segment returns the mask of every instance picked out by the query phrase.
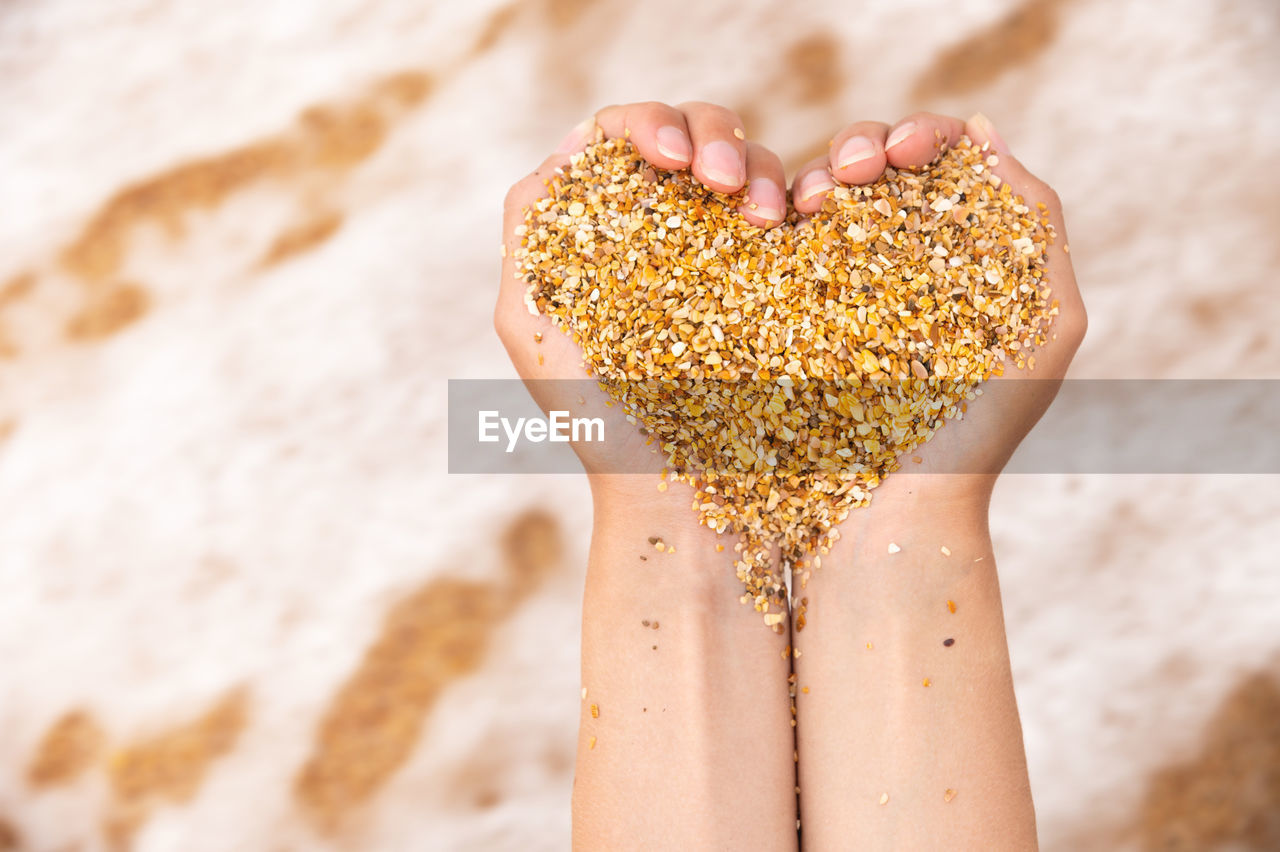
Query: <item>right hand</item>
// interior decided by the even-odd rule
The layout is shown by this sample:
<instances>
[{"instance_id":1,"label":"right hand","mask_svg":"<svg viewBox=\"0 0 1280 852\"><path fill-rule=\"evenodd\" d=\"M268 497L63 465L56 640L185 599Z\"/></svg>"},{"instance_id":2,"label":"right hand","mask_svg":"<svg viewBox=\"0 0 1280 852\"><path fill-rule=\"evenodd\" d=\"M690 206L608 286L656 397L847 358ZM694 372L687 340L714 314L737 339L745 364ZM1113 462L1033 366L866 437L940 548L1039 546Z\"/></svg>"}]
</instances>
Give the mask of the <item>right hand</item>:
<instances>
[{"instance_id":1,"label":"right hand","mask_svg":"<svg viewBox=\"0 0 1280 852\"><path fill-rule=\"evenodd\" d=\"M792 190L797 210L804 215L818 210L835 182L846 185L867 184L881 177L886 167L915 168L926 165L965 135L978 147L987 142L999 161L992 171L1031 207L1043 203L1056 238L1047 251L1046 279L1060 310L1047 330L1047 342L1035 350L1034 368L1019 370L1006 360L1004 373L982 384L983 395L968 404L962 421L946 423L926 442L900 459L902 469L889 475L875 493L872 506L882 513L901 502L914 512L931 502L970 503L984 512L996 476L1024 438L1048 408L1087 329L1087 316L1068 250L1061 202L1056 192L1017 160L987 118L980 113L967 121L929 113L915 113L892 125L868 121L852 123L835 135L828 155L814 160L799 169ZM942 473L959 476L914 475Z\"/></svg>"}]
</instances>

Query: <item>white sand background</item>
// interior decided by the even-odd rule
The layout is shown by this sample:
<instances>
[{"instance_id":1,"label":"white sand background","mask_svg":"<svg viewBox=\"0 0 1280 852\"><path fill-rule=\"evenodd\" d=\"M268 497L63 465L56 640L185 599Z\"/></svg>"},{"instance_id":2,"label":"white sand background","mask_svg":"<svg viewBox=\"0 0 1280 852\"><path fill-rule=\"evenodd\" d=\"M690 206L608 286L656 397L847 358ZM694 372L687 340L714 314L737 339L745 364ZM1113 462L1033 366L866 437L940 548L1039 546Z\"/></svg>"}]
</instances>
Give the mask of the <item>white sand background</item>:
<instances>
[{"instance_id":1,"label":"white sand background","mask_svg":"<svg viewBox=\"0 0 1280 852\"><path fill-rule=\"evenodd\" d=\"M0 4L0 293L0 353L0 664L0 850L387 850L565 849L577 705L578 611L590 509L579 477L459 477L445 471L446 380L514 375L491 329L502 194L576 122L606 102L706 99L743 109L749 131L794 166L850 119L894 119L915 108L990 115L1016 153L1060 191L1092 327L1071 374L1083 378L1280 378L1276 156L1280 153L1280 8L1268 0L1141 2L600 3L423 3L406 0L330 0L322 3L11 0ZM1003 479L991 513L1043 849L1262 848L1279 836L1280 752L1268 714L1280 714L1280 479L1270 476L1040 476ZM508 584L499 538L515 518L536 507L554 516L566 546L546 578L489 628L463 637L485 652L415 715L399 764L330 825L303 804L294 779L318 748L317 728L398 601L439 581ZM419 100L394 110L376 144L341 168L296 168L212 189L192 181L131 207L120 262L94 280L61 260L109 199L125 189L285 132L311 106L358 103L378 81L406 71L430 75ZM181 794L163 779L133 800L116 779L132 745L192 721L237 687L247 696L244 727ZM76 709L94 719L102 739L65 778L37 784L32 771L49 727ZM147 294L140 317L84 339L65 332L86 301L124 281ZM276 264L260 262L282 231L341 216L336 232ZM1206 790L1181 800L1152 779L1181 762ZM137 819L123 838L107 825L129 806ZM1204 731L1227 711L1226 741ZM179 211L162 227L146 205ZM212 203L183 205L184 194L212 192ZM1230 715L1239 700L1262 710Z\"/></svg>"}]
</instances>

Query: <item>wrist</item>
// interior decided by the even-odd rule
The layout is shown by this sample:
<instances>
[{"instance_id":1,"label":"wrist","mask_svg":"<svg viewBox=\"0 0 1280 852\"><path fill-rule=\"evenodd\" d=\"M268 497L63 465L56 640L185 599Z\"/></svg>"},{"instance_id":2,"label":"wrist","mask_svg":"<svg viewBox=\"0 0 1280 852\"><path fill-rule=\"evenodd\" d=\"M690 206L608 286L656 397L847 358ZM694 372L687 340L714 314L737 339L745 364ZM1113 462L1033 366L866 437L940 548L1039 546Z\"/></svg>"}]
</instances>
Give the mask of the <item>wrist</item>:
<instances>
[{"instance_id":1,"label":"wrist","mask_svg":"<svg viewBox=\"0 0 1280 852\"><path fill-rule=\"evenodd\" d=\"M892 563L905 561L888 559L911 550L913 562L922 558L927 548L931 557L947 558L944 548L954 554L960 548L989 550L988 495L965 488L955 490L939 483L917 481L943 478L937 475L922 475L914 483L902 479L890 490L889 482L874 491L870 505L853 509L838 529L838 538L822 565L854 563L859 565L886 560Z\"/></svg>"},{"instance_id":2,"label":"wrist","mask_svg":"<svg viewBox=\"0 0 1280 852\"><path fill-rule=\"evenodd\" d=\"M929 619L948 601L994 587L995 567L987 521L987 492L982 488L940 474L893 474L874 492L870 505L854 509L838 529L838 538L798 595L810 599L811 608L840 612L860 623Z\"/></svg>"},{"instance_id":3,"label":"wrist","mask_svg":"<svg viewBox=\"0 0 1280 852\"><path fill-rule=\"evenodd\" d=\"M598 528L602 523L621 524L633 524L642 520L650 524L660 524L674 533L689 534L703 528L693 504L693 489L686 483L675 481L657 473L627 473L623 474L591 474L590 478L595 524Z\"/></svg>"},{"instance_id":4,"label":"wrist","mask_svg":"<svg viewBox=\"0 0 1280 852\"><path fill-rule=\"evenodd\" d=\"M592 551L589 573L602 580L607 578L627 584L638 583L667 590L680 599L697 602L696 607L718 611L726 604L738 609L742 589L735 570L737 536L717 533L702 524L693 505L694 491L687 483L668 481L666 490L658 491L659 475L630 475L592 476L593 510Z\"/></svg>"},{"instance_id":5,"label":"wrist","mask_svg":"<svg viewBox=\"0 0 1280 852\"><path fill-rule=\"evenodd\" d=\"M863 535L900 530L905 534L910 531L935 532L943 529L967 534L986 533L988 508L995 476L923 473L899 471L886 478L882 484L871 492L872 497L869 505L852 509L839 528L842 538L854 533Z\"/></svg>"}]
</instances>

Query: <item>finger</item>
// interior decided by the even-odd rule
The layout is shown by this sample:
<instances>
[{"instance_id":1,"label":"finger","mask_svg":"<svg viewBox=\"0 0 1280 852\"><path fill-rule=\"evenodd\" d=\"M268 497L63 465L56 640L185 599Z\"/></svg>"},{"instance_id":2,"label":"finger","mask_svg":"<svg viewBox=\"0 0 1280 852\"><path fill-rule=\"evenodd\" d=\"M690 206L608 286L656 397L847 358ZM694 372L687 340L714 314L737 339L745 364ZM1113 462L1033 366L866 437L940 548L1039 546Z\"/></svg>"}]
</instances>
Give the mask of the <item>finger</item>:
<instances>
[{"instance_id":1,"label":"finger","mask_svg":"<svg viewBox=\"0 0 1280 852\"><path fill-rule=\"evenodd\" d=\"M514 301L524 311L522 303L525 286L523 279L517 280L514 256L521 243L521 237L515 233L518 226L524 224L526 210L549 192L549 184L555 176L555 170L569 164L571 154L566 152L557 152L547 157L535 170L512 186L507 193L504 204L502 255L503 267L499 298L499 302Z\"/></svg>"},{"instance_id":2,"label":"finger","mask_svg":"<svg viewBox=\"0 0 1280 852\"><path fill-rule=\"evenodd\" d=\"M981 113L977 113L965 124L965 130L974 145L980 148L987 144L989 154L995 154L998 160L992 170L1016 192L1033 201L1039 201L1048 204L1051 200L1057 203L1056 194L1049 186L1031 173L1010 151L1007 144L996 130L990 119Z\"/></svg>"},{"instance_id":3,"label":"finger","mask_svg":"<svg viewBox=\"0 0 1280 852\"><path fill-rule=\"evenodd\" d=\"M683 169L690 165L694 153L684 114L680 110L660 102L643 102L603 108L595 117L596 122L604 131L606 138L628 138L646 161L662 169Z\"/></svg>"},{"instance_id":4,"label":"finger","mask_svg":"<svg viewBox=\"0 0 1280 852\"><path fill-rule=\"evenodd\" d=\"M747 198L739 210L753 224L768 228L780 223L786 216L786 202L783 188L785 184L785 173L781 160L774 152L756 142L747 142L746 150Z\"/></svg>"},{"instance_id":5,"label":"finger","mask_svg":"<svg viewBox=\"0 0 1280 852\"><path fill-rule=\"evenodd\" d=\"M965 132L965 123L958 119L933 113L919 112L901 120L890 131L884 146L888 163L896 168L920 167L934 161L938 156L957 142Z\"/></svg>"},{"instance_id":6,"label":"finger","mask_svg":"<svg viewBox=\"0 0 1280 852\"><path fill-rule=\"evenodd\" d=\"M555 154L568 154L582 150L595 138L597 122L595 116L591 116L576 125L562 140L555 150Z\"/></svg>"},{"instance_id":7,"label":"finger","mask_svg":"<svg viewBox=\"0 0 1280 852\"><path fill-rule=\"evenodd\" d=\"M560 150L547 157L535 170L512 186L507 194L504 204L501 281L493 315L494 328L521 376L525 378L585 378L586 374L580 364L580 354L571 340L554 327L548 316L533 314L525 301L530 284L516 262L516 255L523 242L523 236L515 232L525 221L526 210L549 194L549 184L555 179L557 170L569 164L571 153L567 150ZM573 145L561 145L562 149L578 150L586 143L584 139L595 139L595 125L594 120L581 123L566 139L567 143L578 133Z\"/></svg>"},{"instance_id":8,"label":"finger","mask_svg":"<svg viewBox=\"0 0 1280 852\"><path fill-rule=\"evenodd\" d=\"M991 170L1031 207L1047 219L1054 232L1054 244L1049 247L1046 278L1051 290L1051 298L1057 301L1059 312L1049 333L1050 342L1039 355L1038 369L1045 369L1049 375L1061 375L1087 331L1087 317L1083 300L1073 269L1061 201L1057 193L1046 183L1030 172L1011 152L989 118L979 112L969 119L964 130L976 146L989 145L988 153L996 155Z\"/></svg>"},{"instance_id":9,"label":"finger","mask_svg":"<svg viewBox=\"0 0 1280 852\"><path fill-rule=\"evenodd\" d=\"M845 184L865 184L879 178L885 167L885 142L888 126L881 122L857 122L845 128L834 138L830 147L829 162L832 177Z\"/></svg>"},{"instance_id":10,"label":"finger","mask_svg":"<svg viewBox=\"0 0 1280 852\"><path fill-rule=\"evenodd\" d=\"M793 205L798 212L805 214L813 213L820 209L826 196L836 186L830 170L829 156L823 156L814 159L803 165L796 174L792 186Z\"/></svg>"},{"instance_id":11,"label":"finger","mask_svg":"<svg viewBox=\"0 0 1280 852\"><path fill-rule=\"evenodd\" d=\"M1030 206L1047 215L1055 233L1055 248L1061 253L1066 243L1066 233L1062 215L1061 202L1055 190L1028 170L1009 150L1008 146L985 115L978 113L968 120L964 128L972 143L978 147L988 146L988 157L994 154L995 160L986 160L993 172Z\"/></svg>"},{"instance_id":12,"label":"finger","mask_svg":"<svg viewBox=\"0 0 1280 852\"><path fill-rule=\"evenodd\" d=\"M684 114L694 148L692 171L701 182L713 190L728 193L736 193L744 186L746 179L746 154L745 135L741 119L732 111L716 105L700 102L686 102L676 107Z\"/></svg>"}]
</instances>

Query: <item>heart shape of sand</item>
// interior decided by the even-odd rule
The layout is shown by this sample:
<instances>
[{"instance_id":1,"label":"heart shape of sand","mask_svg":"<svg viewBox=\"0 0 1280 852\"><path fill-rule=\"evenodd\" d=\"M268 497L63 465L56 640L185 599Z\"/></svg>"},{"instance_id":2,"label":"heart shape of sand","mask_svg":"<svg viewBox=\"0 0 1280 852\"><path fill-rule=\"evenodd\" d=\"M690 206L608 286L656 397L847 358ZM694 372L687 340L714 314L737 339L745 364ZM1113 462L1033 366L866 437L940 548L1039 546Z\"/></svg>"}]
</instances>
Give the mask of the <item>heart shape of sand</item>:
<instances>
[{"instance_id":1,"label":"heart shape of sand","mask_svg":"<svg viewBox=\"0 0 1280 852\"><path fill-rule=\"evenodd\" d=\"M528 305L572 336L604 389L657 438L673 472L696 486L695 508L708 526L740 535L738 569L750 599L776 624L783 594L780 570L769 566L768 550L780 544L785 563L806 573L834 538L833 528L914 448L960 411L979 383L999 372L1006 357L1022 368L1056 312L1043 274L1050 235L1046 211L1029 209L991 170L997 158L963 140L924 169L892 170L868 187L837 187L820 212L806 219L794 214L774 229L756 228L738 212L745 193L729 196L709 190L686 172L664 172L647 165L628 141L600 139L555 176L548 195L527 211L516 267L528 283Z\"/></svg>"}]
</instances>

